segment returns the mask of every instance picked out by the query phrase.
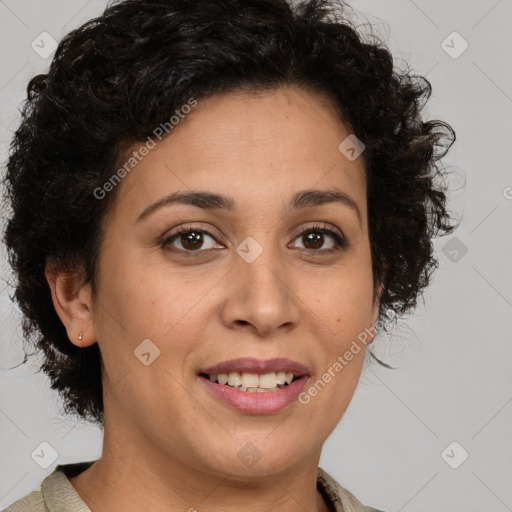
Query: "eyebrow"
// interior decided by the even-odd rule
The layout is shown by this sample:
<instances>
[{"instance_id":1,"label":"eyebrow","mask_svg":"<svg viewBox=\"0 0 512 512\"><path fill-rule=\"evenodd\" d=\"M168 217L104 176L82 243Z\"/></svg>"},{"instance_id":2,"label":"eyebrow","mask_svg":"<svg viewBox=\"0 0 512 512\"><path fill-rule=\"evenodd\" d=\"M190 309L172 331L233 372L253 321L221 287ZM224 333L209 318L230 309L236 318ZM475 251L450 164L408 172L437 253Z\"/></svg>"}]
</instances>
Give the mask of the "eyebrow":
<instances>
[{"instance_id":1,"label":"eyebrow","mask_svg":"<svg viewBox=\"0 0 512 512\"><path fill-rule=\"evenodd\" d=\"M191 191L187 192L175 192L161 198L144 209L135 222L139 222L147 218L161 208L174 204L179 204L192 205L205 210L220 210L233 211L235 208L235 201L230 197L214 193L203 191ZM340 203L350 208L356 213L361 225L361 212L356 202L346 193L337 189L333 188L324 190L310 189L297 192L291 199L290 203L289 212L300 209L317 206L330 203Z\"/></svg>"}]
</instances>

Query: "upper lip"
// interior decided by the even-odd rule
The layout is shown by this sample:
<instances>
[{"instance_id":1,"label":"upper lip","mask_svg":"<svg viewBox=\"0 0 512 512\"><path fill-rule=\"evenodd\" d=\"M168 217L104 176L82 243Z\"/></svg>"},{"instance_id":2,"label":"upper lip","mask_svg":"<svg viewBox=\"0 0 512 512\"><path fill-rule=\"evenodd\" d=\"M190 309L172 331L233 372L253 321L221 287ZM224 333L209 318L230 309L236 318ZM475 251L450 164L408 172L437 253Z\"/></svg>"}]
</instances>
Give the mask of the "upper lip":
<instances>
[{"instance_id":1,"label":"upper lip","mask_svg":"<svg viewBox=\"0 0 512 512\"><path fill-rule=\"evenodd\" d=\"M275 358L266 360L262 360L254 358L239 358L222 362L206 368L201 369L199 373L211 375L227 374L233 372L263 374L274 372L283 371L288 373L292 372L295 376L300 377L310 374L308 368L304 365L298 362L285 358Z\"/></svg>"}]
</instances>

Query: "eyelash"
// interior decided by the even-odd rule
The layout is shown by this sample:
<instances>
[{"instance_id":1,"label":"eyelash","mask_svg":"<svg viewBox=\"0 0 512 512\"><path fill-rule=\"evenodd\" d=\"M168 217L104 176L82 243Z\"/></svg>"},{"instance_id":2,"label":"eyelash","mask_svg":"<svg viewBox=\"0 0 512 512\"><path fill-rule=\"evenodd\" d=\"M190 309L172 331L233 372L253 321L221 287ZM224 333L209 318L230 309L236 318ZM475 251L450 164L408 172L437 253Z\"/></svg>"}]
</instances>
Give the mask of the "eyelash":
<instances>
[{"instance_id":1,"label":"eyelash","mask_svg":"<svg viewBox=\"0 0 512 512\"><path fill-rule=\"evenodd\" d=\"M196 232L205 233L217 241L215 234L206 228L192 225L180 227L170 236L163 239L159 244L161 247L172 252L178 252L183 254L187 257L195 257L210 250L201 250L201 249L194 251L182 249L178 249L170 245L175 239L184 233ZM315 223L314 225L301 228L295 237L296 238L307 232L320 232L332 236L335 242L335 247L327 250L323 249L302 249L310 255L319 255L319 253L325 253L330 254L336 251L340 251L345 249L349 246L349 242L345 238L334 231L329 229L324 226Z\"/></svg>"}]
</instances>

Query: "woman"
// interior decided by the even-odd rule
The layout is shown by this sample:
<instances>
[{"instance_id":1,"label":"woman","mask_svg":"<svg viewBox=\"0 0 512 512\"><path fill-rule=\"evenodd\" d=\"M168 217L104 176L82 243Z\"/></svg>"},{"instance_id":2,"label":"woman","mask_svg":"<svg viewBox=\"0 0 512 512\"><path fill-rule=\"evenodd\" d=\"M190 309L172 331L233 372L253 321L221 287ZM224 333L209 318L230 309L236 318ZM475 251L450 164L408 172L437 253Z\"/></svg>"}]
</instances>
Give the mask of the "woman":
<instances>
[{"instance_id":1,"label":"woman","mask_svg":"<svg viewBox=\"0 0 512 512\"><path fill-rule=\"evenodd\" d=\"M452 231L437 163L456 138L444 121L424 121L419 113L431 90L427 80L394 70L392 57L383 43L365 42L342 14L342 6L326 0L310 0L294 6L284 0L129 0L120 2L62 39L48 73L31 79L22 121L13 141L5 182L12 211L4 237L17 278L16 299L23 313L25 338L44 352L44 370L63 397L66 411L97 422L105 430L101 459L57 467L37 491L19 500L6 510L190 510L371 511L318 466L322 446L347 409L359 379L367 351L384 318L413 309L436 264L431 237Z\"/></svg>"}]
</instances>

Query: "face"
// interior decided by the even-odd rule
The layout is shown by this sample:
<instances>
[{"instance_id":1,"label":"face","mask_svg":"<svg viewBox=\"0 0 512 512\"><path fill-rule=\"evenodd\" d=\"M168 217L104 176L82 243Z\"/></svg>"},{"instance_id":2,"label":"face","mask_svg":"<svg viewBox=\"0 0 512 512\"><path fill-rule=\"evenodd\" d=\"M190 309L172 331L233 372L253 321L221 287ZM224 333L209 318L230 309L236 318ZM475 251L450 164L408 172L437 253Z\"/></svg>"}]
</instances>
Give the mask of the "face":
<instances>
[{"instance_id":1,"label":"face","mask_svg":"<svg viewBox=\"0 0 512 512\"><path fill-rule=\"evenodd\" d=\"M204 100L121 181L113 208L105 221L105 238L100 251L92 325L104 361L105 413L141 452L216 474L233 473L241 478L285 470L320 456L321 447L348 407L360 375L365 351L361 349L341 371L331 371L331 378L308 400L297 399L299 389L258 393L230 389L223 399L211 387L225 387L199 375L206 369L232 359L253 358L262 362L283 357L302 365L300 391L308 391L376 318L367 217L365 170L362 157L349 161L337 147L350 133L328 98L291 87L264 94L229 93ZM227 206L218 201L156 203L173 194L193 192L226 196ZM339 200L314 201L314 194L298 196L309 190L338 192ZM256 465L244 464L238 452L260 456ZM251 385L254 374L266 373L247 366Z\"/></svg>"}]
</instances>

